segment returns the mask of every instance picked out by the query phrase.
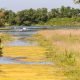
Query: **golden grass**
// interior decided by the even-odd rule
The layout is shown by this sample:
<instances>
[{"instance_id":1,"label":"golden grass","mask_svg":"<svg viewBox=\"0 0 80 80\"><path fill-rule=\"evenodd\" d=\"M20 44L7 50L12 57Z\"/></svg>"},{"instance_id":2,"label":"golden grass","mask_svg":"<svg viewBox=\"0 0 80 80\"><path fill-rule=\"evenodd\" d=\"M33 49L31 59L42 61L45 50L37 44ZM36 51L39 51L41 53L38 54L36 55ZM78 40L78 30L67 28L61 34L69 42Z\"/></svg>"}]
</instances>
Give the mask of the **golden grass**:
<instances>
[{"instance_id":1,"label":"golden grass","mask_svg":"<svg viewBox=\"0 0 80 80\"><path fill-rule=\"evenodd\" d=\"M53 70L53 66L47 65L19 65L13 64L15 65L0 65L0 71L1 69L0 76L0 80L63 80L67 78L62 75L65 75L61 72L60 71L58 75L57 72L58 74L58 69L55 67Z\"/></svg>"},{"instance_id":2,"label":"golden grass","mask_svg":"<svg viewBox=\"0 0 80 80\"><path fill-rule=\"evenodd\" d=\"M17 64L8 64L10 65L6 64L8 65L1 64L0 67L0 80L65 80L66 78L60 68L57 67L52 65L34 65L20 64L21 65ZM22 57L26 57L28 58L24 60L27 61L36 61L34 62L39 61L43 61L47 60L45 58L45 48L37 46L33 47L24 46L26 47L19 46L21 47L16 46L14 47L4 47L3 52L5 53L2 55L6 56L15 57L24 56Z\"/></svg>"},{"instance_id":3,"label":"golden grass","mask_svg":"<svg viewBox=\"0 0 80 80\"><path fill-rule=\"evenodd\" d=\"M34 61L45 60L45 54L44 56L45 50L46 49L41 47L35 46L36 47L24 46L26 47L20 46L15 46L11 47L7 46L9 47L4 47L3 52L4 53L3 56L14 57L28 57L24 60L30 61Z\"/></svg>"},{"instance_id":4,"label":"golden grass","mask_svg":"<svg viewBox=\"0 0 80 80\"><path fill-rule=\"evenodd\" d=\"M14 40L14 39L11 35L3 33L0 33L0 39L1 39L3 43Z\"/></svg>"},{"instance_id":5,"label":"golden grass","mask_svg":"<svg viewBox=\"0 0 80 80\"><path fill-rule=\"evenodd\" d=\"M62 48L66 49L65 48L73 50L80 52L80 29L76 30L77 29L73 30L75 29L72 29L68 30L48 30L40 31L39 34L43 35L43 36L52 41L53 45L58 46L56 47L61 48L64 49Z\"/></svg>"},{"instance_id":6,"label":"golden grass","mask_svg":"<svg viewBox=\"0 0 80 80\"><path fill-rule=\"evenodd\" d=\"M39 31L38 33L46 37L51 38L55 35L66 35L64 36L69 35L79 35L80 37L80 29L68 29L70 30L65 29L65 30L60 29L58 30L49 30Z\"/></svg>"},{"instance_id":7,"label":"golden grass","mask_svg":"<svg viewBox=\"0 0 80 80\"><path fill-rule=\"evenodd\" d=\"M43 38L44 36L46 40L52 43L51 45L52 47L53 45L53 51L52 53L50 48L48 49L49 51L48 56L50 55L52 56L50 56L52 60L59 64L57 65L62 67L64 71L63 72L68 78L68 80L80 80L80 76L79 78L80 74L80 66L79 68L80 64L80 29L76 30L78 29L71 29L69 30L48 30L40 31L39 34L43 36ZM50 46L50 45L51 44L47 45L48 46ZM44 47L46 47L45 45Z\"/></svg>"}]
</instances>

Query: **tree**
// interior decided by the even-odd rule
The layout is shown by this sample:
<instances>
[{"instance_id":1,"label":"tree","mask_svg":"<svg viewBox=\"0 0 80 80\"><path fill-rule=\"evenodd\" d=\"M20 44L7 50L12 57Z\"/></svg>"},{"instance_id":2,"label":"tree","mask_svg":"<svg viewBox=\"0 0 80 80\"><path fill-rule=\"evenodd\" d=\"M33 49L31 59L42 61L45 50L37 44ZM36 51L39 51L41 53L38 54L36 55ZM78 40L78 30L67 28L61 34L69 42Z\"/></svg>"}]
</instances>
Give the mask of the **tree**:
<instances>
[{"instance_id":1,"label":"tree","mask_svg":"<svg viewBox=\"0 0 80 80\"><path fill-rule=\"evenodd\" d=\"M16 14L11 10L6 10L5 13L5 17L6 23L8 23L10 25L14 25L16 23L15 20Z\"/></svg>"},{"instance_id":2,"label":"tree","mask_svg":"<svg viewBox=\"0 0 80 80\"><path fill-rule=\"evenodd\" d=\"M71 8L70 7L66 7L62 6L60 9L59 14L60 12L61 17L64 17L62 18L66 17L71 18L72 16Z\"/></svg>"},{"instance_id":3,"label":"tree","mask_svg":"<svg viewBox=\"0 0 80 80\"><path fill-rule=\"evenodd\" d=\"M5 18L4 20L5 15L4 12L6 11L4 9L0 9L0 26L4 26L5 24Z\"/></svg>"},{"instance_id":4,"label":"tree","mask_svg":"<svg viewBox=\"0 0 80 80\"><path fill-rule=\"evenodd\" d=\"M79 4L80 2L80 0L74 0L74 2Z\"/></svg>"},{"instance_id":5,"label":"tree","mask_svg":"<svg viewBox=\"0 0 80 80\"><path fill-rule=\"evenodd\" d=\"M29 26L33 24L39 24L37 23L42 24L43 24L50 20L50 19L57 18L76 18L80 17L80 9L75 9L70 7L66 7L62 6L61 8L55 8L57 9L54 8L50 10L52 11L48 11L47 8L38 8L37 10L30 8L32 9L27 9L20 11L16 13L11 10L0 9L0 26L9 25L28 25L26 26L30 25ZM78 20L79 22L79 19Z\"/></svg>"},{"instance_id":6,"label":"tree","mask_svg":"<svg viewBox=\"0 0 80 80\"><path fill-rule=\"evenodd\" d=\"M41 8L43 9L39 8L38 8L36 12L36 21L40 22L41 21L46 22L48 18L48 14L46 13L48 13L47 8Z\"/></svg>"},{"instance_id":7,"label":"tree","mask_svg":"<svg viewBox=\"0 0 80 80\"><path fill-rule=\"evenodd\" d=\"M59 14L58 9L51 9L50 13L49 14L49 18L56 18L58 15Z\"/></svg>"}]
</instances>

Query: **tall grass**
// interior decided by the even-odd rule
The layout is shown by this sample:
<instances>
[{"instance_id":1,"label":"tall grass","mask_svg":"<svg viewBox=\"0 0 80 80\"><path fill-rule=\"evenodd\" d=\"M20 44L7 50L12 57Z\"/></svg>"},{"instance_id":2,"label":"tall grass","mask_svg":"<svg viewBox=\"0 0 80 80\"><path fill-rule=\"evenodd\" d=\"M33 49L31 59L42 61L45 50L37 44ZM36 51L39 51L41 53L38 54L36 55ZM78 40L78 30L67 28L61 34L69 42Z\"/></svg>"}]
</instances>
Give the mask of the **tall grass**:
<instances>
[{"instance_id":1,"label":"tall grass","mask_svg":"<svg viewBox=\"0 0 80 80\"><path fill-rule=\"evenodd\" d=\"M54 34L50 39L49 37L47 38L42 35L38 35L38 34L34 36L33 37L34 41L38 41L40 46L47 48L46 49L45 56L47 59L48 60L54 62L56 65L57 66L62 68L62 71L64 74L65 75L68 77L68 80L80 80L80 66L79 68L80 64L80 61L79 63L80 58L79 49L76 48L75 51L73 47L72 49L71 46L75 47L77 43L78 45L80 43L80 39L79 34L77 35L73 35L72 33L65 35L66 34L61 35L59 32L56 36L55 32ZM58 41L62 42L60 44L60 46L55 43ZM65 47L63 44L63 43L68 46Z\"/></svg>"},{"instance_id":2,"label":"tall grass","mask_svg":"<svg viewBox=\"0 0 80 80\"><path fill-rule=\"evenodd\" d=\"M32 37L33 38L29 40L32 40L33 42L33 40L38 42L40 46L44 47L46 49L45 56L47 60L52 62L56 64L57 67L61 68L63 73L64 73L65 76L67 76L67 80L80 80L80 66L79 68L80 64L80 44L79 46L80 42L80 32L78 31L63 31L62 29L62 32L58 31L56 33L56 31L52 33L50 30L50 34L47 32L47 35L43 35L46 33L41 34L37 34ZM50 35L50 37L48 36Z\"/></svg>"},{"instance_id":3,"label":"tall grass","mask_svg":"<svg viewBox=\"0 0 80 80\"><path fill-rule=\"evenodd\" d=\"M13 37L12 36L8 34L0 33L0 37L3 43L5 43L5 42L13 40Z\"/></svg>"}]
</instances>

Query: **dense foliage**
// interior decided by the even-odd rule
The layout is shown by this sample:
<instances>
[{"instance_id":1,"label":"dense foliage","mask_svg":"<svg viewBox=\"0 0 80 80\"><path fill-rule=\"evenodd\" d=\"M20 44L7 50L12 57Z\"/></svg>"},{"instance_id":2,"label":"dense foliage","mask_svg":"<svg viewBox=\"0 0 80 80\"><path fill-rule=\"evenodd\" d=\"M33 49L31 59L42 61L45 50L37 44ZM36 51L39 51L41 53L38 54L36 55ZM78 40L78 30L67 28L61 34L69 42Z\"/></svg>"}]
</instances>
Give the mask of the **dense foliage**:
<instances>
[{"instance_id":1,"label":"dense foliage","mask_svg":"<svg viewBox=\"0 0 80 80\"><path fill-rule=\"evenodd\" d=\"M30 8L32 9L27 9L20 11L16 13L11 10L0 9L0 26L4 26L17 25L23 25L27 26L34 25L36 24L49 22L51 20L55 18L57 19L58 18L62 19L63 18L68 18L69 19L76 18L77 22L78 21L80 21L79 17L80 19L80 9L75 9L70 7L66 7L62 6L61 8L53 9L52 8L49 12L47 8L41 8L35 9L37 10ZM78 17L78 20L77 19Z\"/></svg>"},{"instance_id":2,"label":"dense foliage","mask_svg":"<svg viewBox=\"0 0 80 80\"><path fill-rule=\"evenodd\" d=\"M80 0L74 0L76 4L77 2L79 5L80 1Z\"/></svg>"}]
</instances>

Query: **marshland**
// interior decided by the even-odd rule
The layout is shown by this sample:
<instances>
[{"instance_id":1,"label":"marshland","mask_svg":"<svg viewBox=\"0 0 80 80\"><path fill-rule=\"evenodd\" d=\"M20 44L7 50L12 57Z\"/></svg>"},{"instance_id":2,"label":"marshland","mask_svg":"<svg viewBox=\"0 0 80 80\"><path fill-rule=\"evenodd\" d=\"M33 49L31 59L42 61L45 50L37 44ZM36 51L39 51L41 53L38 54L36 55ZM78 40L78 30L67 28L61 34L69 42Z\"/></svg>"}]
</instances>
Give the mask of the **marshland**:
<instances>
[{"instance_id":1,"label":"marshland","mask_svg":"<svg viewBox=\"0 0 80 80\"><path fill-rule=\"evenodd\" d=\"M79 80L80 71L79 65L80 67L80 61L79 63L80 57L80 29L76 28L76 29L73 28L69 29L65 28L61 29L49 28L48 27L45 29L41 28L33 30L33 31L18 32L13 31L15 32L10 31L6 32L2 31L1 35L0 33L0 38L2 39L2 43L0 44L3 44L2 51L3 53L1 58L0 59L1 76L0 77L1 80L17 80L19 79L24 80L28 79L33 80L40 80L41 77L44 80L51 80L49 79L58 80ZM24 74L21 74L22 73ZM5 76L7 77L4 77ZM15 76L17 77L14 77Z\"/></svg>"},{"instance_id":2,"label":"marshland","mask_svg":"<svg viewBox=\"0 0 80 80\"><path fill-rule=\"evenodd\" d=\"M80 80L80 4L80 0L34 0L32 3L32 0L0 0L0 80Z\"/></svg>"}]
</instances>

